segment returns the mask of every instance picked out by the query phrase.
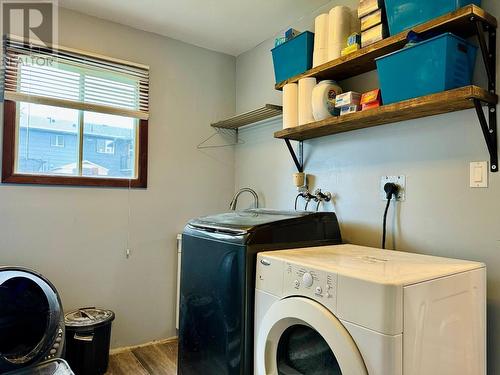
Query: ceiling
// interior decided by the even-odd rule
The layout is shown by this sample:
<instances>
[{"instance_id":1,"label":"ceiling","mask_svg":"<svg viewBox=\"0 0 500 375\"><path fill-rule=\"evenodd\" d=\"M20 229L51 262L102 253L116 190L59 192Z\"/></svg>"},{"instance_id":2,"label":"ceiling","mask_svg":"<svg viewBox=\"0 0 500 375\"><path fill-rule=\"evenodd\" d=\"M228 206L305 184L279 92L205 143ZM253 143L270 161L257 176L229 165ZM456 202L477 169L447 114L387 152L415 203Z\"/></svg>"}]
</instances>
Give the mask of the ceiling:
<instances>
[{"instance_id":1,"label":"ceiling","mask_svg":"<svg viewBox=\"0 0 500 375\"><path fill-rule=\"evenodd\" d=\"M136 28L166 36L202 47L236 56L252 48L285 28L297 20L329 2L328 0L170 0L59 0L60 6Z\"/></svg>"}]
</instances>

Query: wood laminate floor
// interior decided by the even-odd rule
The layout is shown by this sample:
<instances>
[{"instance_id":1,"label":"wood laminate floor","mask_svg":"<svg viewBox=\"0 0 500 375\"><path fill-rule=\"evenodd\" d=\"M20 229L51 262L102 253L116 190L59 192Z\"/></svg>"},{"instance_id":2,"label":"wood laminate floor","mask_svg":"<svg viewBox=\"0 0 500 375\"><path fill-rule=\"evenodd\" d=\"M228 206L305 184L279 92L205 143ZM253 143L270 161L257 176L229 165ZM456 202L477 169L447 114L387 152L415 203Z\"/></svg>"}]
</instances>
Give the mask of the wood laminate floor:
<instances>
[{"instance_id":1,"label":"wood laminate floor","mask_svg":"<svg viewBox=\"0 0 500 375\"><path fill-rule=\"evenodd\" d=\"M146 346L124 350L110 356L109 366L106 375L177 375L177 341L173 340L165 343L153 344Z\"/></svg>"}]
</instances>

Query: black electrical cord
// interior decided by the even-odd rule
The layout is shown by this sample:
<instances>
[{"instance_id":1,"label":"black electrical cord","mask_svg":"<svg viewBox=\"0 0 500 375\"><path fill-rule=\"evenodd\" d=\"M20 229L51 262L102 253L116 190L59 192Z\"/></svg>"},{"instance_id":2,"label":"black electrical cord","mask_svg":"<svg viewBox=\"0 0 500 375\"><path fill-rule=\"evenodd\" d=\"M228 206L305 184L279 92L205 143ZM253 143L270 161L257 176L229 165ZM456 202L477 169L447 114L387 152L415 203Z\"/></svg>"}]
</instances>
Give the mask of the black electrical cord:
<instances>
[{"instance_id":1,"label":"black electrical cord","mask_svg":"<svg viewBox=\"0 0 500 375\"><path fill-rule=\"evenodd\" d=\"M296 196L295 201L295 206L294 204L295 211L297 210L297 206L298 198L302 196L302 193L300 193Z\"/></svg>"},{"instance_id":2,"label":"black electrical cord","mask_svg":"<svg viewBox=\"0 0 500 375\"><path fill-rule=\"evenodd\" d=\"M391 194L391 198L387 199L387 202L383 218L383 225L382 244L382 249L385 249L386 237L386 227L387 217L388 211L392 197L392 195Z\"/></svg>"},{"instance_id":3,"label":"black electrical cord","mask_svg":"<svg viewBox=\"0 0 500 375\"><path fill-rule=\"evenodd\" d=\"M384 186L384 190L386 193L387 202L384 213L383 220L382 246L382 249L385 249L386 239L386 235L387 215L393 195L396 199L399 192L399 186L393 183L386 183Z\"/></svg>"}]
</instances>

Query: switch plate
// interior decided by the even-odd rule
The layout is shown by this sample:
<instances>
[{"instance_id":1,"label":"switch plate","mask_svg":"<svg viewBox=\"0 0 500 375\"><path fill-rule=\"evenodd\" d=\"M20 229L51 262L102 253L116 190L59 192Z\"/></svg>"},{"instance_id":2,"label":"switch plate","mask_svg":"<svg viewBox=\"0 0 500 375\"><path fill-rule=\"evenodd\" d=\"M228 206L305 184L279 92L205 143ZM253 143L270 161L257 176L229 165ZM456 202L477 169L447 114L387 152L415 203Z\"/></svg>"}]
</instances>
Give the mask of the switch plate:
<instances>
[{"instance_id":1,"label":"switch plate","mask_svg":"<svg viewBox=\"0 0 500 375\"><path fill-rule=\"evenodd\" d=\"M470 188L488 188L488 161L483 161L481 162L470 162Z\"/></svg>"},{"instance_id":2,"label":"switch plate","mask_svg":"<svg viewBox=\"0 0 500 375\"><path fill-rule=\"evenodd\" d=\"M398 175L400 176L382 176L380 182L380 199L386 201L387 199L386 194L384 188L385 184L390 182L394 183L400 187L398 195L395 200L401 201L405 201L406 197L406 176L402 175Z\"/></svg>"}]
</instances>

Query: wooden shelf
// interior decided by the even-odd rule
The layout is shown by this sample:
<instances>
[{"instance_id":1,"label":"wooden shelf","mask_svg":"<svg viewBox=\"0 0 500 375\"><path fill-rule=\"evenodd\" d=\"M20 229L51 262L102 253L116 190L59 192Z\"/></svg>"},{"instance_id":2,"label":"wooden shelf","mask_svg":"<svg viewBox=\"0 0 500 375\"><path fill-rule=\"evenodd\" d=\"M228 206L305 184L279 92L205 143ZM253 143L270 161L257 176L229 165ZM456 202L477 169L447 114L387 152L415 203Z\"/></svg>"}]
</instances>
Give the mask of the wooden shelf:
<instances>
[{"instance_id":1,"label":"wooden shelf","mask_svg":"<svg viewBox=\"0 0 500 375\"><path fill-rule=\"evenodd\" d=\"M282 115L282 107L277 105L267 104L264 107L251 111L214 123L210 125L215 128L228 129L235 129L261 121Z\"/></svg>"},{"instance_id":2,"label":"wooden shelf","mask_svg":"<svg viewBox=\"0 0 500 375\"><path fill-rule=\"evenodd\" d=\"M285 84L297 82L299 79L307 77L315 77L319 79L333 79L338 81L358 75L376 69L375 59L400 49L406 44L406 38L409 31L406 31L366 47L348 55L339 58L319 66L299 75L293 77L285 81L276 84L275 88L280 91ZM458 10L442 16L412 28L414 31L419 32L431 31L439 33L446 32L452 32L460 36L467 37L475 34L475 24L470 20L481 20L485 26L497 28L497 19L482 9L474 5L469 5Z\"/></svg>"},{"instance_id":3,"label":"wooden shelf","mask_svg":"<svg viewBox=\"0 0 500 375\"><path fill-rule=\"evenodd\" d=\"M274 134L275 138L301 141L314 138L397 122L474 108L473 98L489 104L497 104L498 97L481 88L474 86L467 86L462 88L447 91L380 107L337 117L332 117L325 120L279 131Z\"/></svg>"}]
</instances>

